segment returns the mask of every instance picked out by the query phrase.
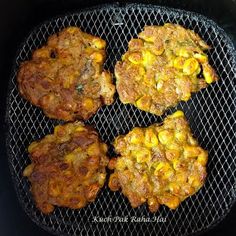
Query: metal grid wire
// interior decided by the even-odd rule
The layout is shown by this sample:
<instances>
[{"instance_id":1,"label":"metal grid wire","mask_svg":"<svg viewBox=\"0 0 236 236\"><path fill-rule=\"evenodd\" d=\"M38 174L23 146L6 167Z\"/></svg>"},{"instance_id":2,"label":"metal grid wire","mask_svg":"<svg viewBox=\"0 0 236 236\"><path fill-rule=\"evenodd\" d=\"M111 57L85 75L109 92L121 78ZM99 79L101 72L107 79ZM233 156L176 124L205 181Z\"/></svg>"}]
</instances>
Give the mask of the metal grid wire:
<instances>
[{"instance_id":1,"label":"metal grid wire","mask_svg":"<svg viewBox=\"0 0 236 236\"><path fill-rule=\"evenodd\" d=\"M9 134L7 143L9 155L9 162L18 197L25 211L33 221L50 232L61 235L141 235L145 233L149 235L187 235L207 229L222 219L228 212L236 197L236 190L235 127L235 110L236 106L235 81L235 53L231 42L222 30L213 22L201 16L188 12L166 8L131 4L126 6L107 5L56 18L39 26L29 35L21 46L15 61L15 65L10 84L7 118L9 126ZM133 210L125 197L119 192L111 192L106 186L100 193L95 202L80 210L74 210L57 207L51 215L44 215L37 210L29 190L29 182L22 175L23 170L29 162L26 150L30 143L53 131L53 128L59 121L49 119L43 115L42 111L20 97L16 82L16 75L19 64L23 61L30 58L33 50L44 44L48 36L68 26L73 25L81 27L83 31L99 36L107 41L107 59L105 67L113 72L115 63L127 49L128 41L142 30L145 25L155 24L159 25L166 22L173 22L194 30L213 48L209 53L210 62L216 70L221 79L216 83L192 96L191 100L185 103L180 103L177 108L168 110L161 118L142 111L130 105L124 105L116 98L114 105L102 107L87 123L95 125L103 140L109 144L117 135L126 133L135 126L146 126L156 122L161 122L166 115L171 113L178 108L184 111L190 123L193 132L202 146L209 151L208 176L205 185L198 193L184 201L177 210L172 211L163 205L156 214L149 213L145 205ZM131 216L140 217L148 217L159 216L166 217L166 223L156 222L152 223L148 222L135 223L131 222ZM129 223L110 222L106 223L93 222L94 217L129 217Z\"/></svg>"}]
</instances>

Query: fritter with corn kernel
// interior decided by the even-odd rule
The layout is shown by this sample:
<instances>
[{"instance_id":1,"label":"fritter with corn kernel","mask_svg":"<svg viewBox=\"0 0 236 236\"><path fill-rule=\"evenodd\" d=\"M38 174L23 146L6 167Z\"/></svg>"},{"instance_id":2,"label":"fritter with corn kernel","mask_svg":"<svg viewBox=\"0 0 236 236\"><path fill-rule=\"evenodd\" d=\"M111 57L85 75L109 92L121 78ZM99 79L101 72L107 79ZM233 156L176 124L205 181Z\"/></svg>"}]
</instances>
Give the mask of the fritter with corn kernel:
<instances>
[{"instance_id":1,"label":"fritter with corn kernel","mask_svg":"<svg viewBox=\"0 0 236 236\"><path fill-rule=\"evenodd\" d=\"M109 169L114 169L114 173L110 176L109 183L109 188L114 191L121 189L123 194L127 197L133 208L137 207L147 202L150 212L156 212L161 204L167 205L170 209L176 209L183 200L194 194L203 186L206 176L206 166L209 153L200 147L196 139L192 136L191 131L182 111L178 111L167 117L161 125L157 124L152 125L146 128L135 128L126 135L122 135L117 137L114 142L115 150L120 156L116 158L111 159L108 165Z\"/></svg>"},{"instance_id":2,"label":"fritter with corn kernel","mask_svg":"<svg viewBox=\"0 0 236 236\"><path fill-rule=\"evenodd\" d=\"M107 145L101 142L96 131L91 126L86 126L80 122L75 122L56 126L54 130L54 134L48 135L38 141L31 143L28 149L29 155L32 163L25 168L23 175L28 177L28 178L31 183L31 191L36 203L36 205L43 213L47 214L53 211L55 206L68 207L74 209L79 209L94 201L99 191L103 187L106 176L106 167L108 163L108 158L106 155L107 149Z\"/></svg>"},{"instance_id":3,"label":"fritter with corn kernel","mask_svg":"<svg viewBox=\"0 0 236 236\"><path fill-rule=\"evenodd\" d=\"M106 42L99 38L83 32L78 27L68 27L60 32L49 37L46 45L34 51L33 55L31 60L23 62L20 66L18 76L19 91L22 96L33 104L41 108L47 117L68 121L72 121L78 119L86 120L96 113L99 107L105 104L110 105L113 101L113 96L115 91L115 87L112 83L112 79L110 74L102 68L105 58L105 50Z\"/></svg>"},{"instance_id":4,"label":"fritter with corn kernel","mask_svg":"<svg viewBox=\"0 0 236 236\"><path fill-rule=\"evenodd\" d=\"M118 62L115 67L116 85L121 102L133 104L140 109L158 115L162 115L167 108L175 106L179 101L186 101L190 99L191 93L196 92L218 79L218 77L213 69L209 64L208 57L204 52L210 48L197 34L190 30L177 25L168 23L163 26L146 26L143 31L138 35L138 39L132 39L129 43L128 51L122 56L122 60Z\"/></svg>"}]
</instances>

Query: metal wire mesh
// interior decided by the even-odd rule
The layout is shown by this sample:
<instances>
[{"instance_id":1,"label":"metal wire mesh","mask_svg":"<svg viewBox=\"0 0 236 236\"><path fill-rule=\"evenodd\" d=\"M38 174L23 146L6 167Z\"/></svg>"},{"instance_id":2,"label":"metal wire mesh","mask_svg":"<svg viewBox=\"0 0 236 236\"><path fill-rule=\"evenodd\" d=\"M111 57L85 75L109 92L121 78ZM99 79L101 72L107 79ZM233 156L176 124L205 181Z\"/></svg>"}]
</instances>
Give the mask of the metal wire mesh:
<instances>
[{"instance_id":1,"label":"metal wire mesh","mask_svg":"<svg viewBox=\"0 0 236 236\"><path fill-rule=\"evenodd\" d=\"M27 214L39 225L50 232L61 235L141 235L145 233L149 235L187 235L207 229L226 215L236 198L236 191L235 124L235 80L235 53L232 44L223 31L214 23L204 17L188 12L160 7L137 5L133 4L121 7L114 5L107 5L56 18L39 26L29 35L21 46L15 61L15 67L11 78L8 103L7 121L9 125L9 134L7 142L9 162L13 179L20 202ZM133 210L125 197L119 192L111 192L106 186L101 192L95 202L80 210L74 210L63 208L57 208L51 215L44 215L37 210L31 196L27 179L22 177L22 171L29 162L26 149L32 141L41 138L52 131L54 127L59 121L49 119L43 115L42 111L21 98L18 92L16 81L17 68L22 61L29 59L33 50L41 46L50 35L70 25L77 25L87 32L101 37L108 42L106 68L112 71L116 62L126 50L128 41L143 29L144 25L161 24L167 22L173 22L195 30L213 48L209 53L210 62L220 76L221 80L196 94L186 103L181 103L177 108L168 110L161 118L142 111L130 105L123 105L117 97L114 105L102 107L87 123L94 124L103 140L109 144L117 135L127 133L133 126L145 126L162 121L165 116L178 108L184 111L190 123L193 132L198 139L201 145L209 151L208 177L205 185L197 194L184 201L177 210L172 211L163 205L158 212L154 214L149 213L145 205ZM162 216L166 218L166 222L145 222L137 223L131 222L134 217L154 217ZM113 222L93 222L95 217L113 217ZM116 222L116 216L123 217L128 217L128 222ZM113 155L112 148L109 154Z\"/></svg>"}]
</instances>

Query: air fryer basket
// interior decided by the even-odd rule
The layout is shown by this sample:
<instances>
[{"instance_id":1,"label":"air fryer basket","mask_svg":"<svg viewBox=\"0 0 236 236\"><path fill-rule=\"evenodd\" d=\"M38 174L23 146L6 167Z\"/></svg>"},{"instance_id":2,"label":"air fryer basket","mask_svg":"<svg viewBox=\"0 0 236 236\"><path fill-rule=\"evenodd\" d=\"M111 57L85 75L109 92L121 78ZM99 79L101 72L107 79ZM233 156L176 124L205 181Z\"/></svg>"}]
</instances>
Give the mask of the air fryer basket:
<instances>
[{"instance_id":1,"label":"air fryer basket","mask_svg":"<svg viewBox=\"0 0 236 236\"><path fill-rule=\"evenodd\" d=\"M52 233L60 235L137 235L146 233L150 235L188 235L205 230L217 223L228 213L236 198L236 171L235 142L236 138L235 119L236 96L235 91L235 53L233 45L223 30L212 21L200 15L194 13L155 6L129 4L124 6L110 5L87 9L80 12L55 18L40 25L31 32L19 49L12 74L8 96L7 120L9 129L7 142L9 163L13 180L21 205L33 221L43 228ZM106 143L110 144L117 135L126 133L135 126L147 126L155 122L161 122L167 114L171 113L178 108L184 110L192 130L202 146L209 151L208 176L205 185L198 193L184 201L177 210L171 210L163 206L155 214L149 213L145 205L133 210L125 197L119 192L111 192L107 187L103 188L95 202L80 210L73 210L65 208L56 208L52 214L46 216L37 210L29 190L30 186L26 178L21 177L23 170L29 162L26 149L30 143L53 131L53 127L60 122L46 118L41 110L22 99L18 92L16 80L17 69L21 62L30 58L33 50L44 44L48 36L68 26L73 25L81 27L84 31L101 37L107 41L107 59L104 67L113 72L116 61L120 59L127 48L128 41L139 33L145 25L155 24L159 25L167 22L173 22L194 30L213 48L209 52L210 62L216 70L221 79L207 88L193 95L191 100L186 103L180 103L177 108L169 109L164 115L160 117L141 111L130 105L122 105L117 96L114 105L102 107L87 123L95 126ZM159 217L167 218L165 222L156 222L154 217ZM135 218L141 217L141 223L131 222ZM122 218L129 222L117 222ZM110 148L110 156L114 155L112 148ZM96 222L103 219L108 222Z\"/></svg>"}]
</instances>

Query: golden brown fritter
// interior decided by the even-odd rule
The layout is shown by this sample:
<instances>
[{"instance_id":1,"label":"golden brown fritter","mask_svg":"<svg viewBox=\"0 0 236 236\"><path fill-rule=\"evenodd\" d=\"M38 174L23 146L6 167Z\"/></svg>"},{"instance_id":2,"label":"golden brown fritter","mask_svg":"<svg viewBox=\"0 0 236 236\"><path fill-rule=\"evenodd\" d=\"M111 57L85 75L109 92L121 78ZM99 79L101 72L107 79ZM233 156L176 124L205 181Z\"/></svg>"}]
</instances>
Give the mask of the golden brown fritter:
<instances>
[{"instance_id":1,"label":"golden brown fritter","mask_svg":"<svg viewBox=\"0 0 236 236\"><path fill-rule=\"evenodd\" d=\"M199 36L192 31L177 25L167 23L163 26L146 26L143 31L138 35L139 39L132 39L129 43L128 51L122 57L122 61L117 62L115 67L116 85L121 102L133 104L140 109L160 116L167 108L175 106L179 101L186 101L190 99L191 93L196 92L218 79L217 75L213 69L209 64L207 55L203 52L210 48Z\"/></svg>"},{"instance_id":2,"label":"golden brown fritter","mask_svg":"<svg viewBox=\"0 0 236 236\"><path fill-rule=\"evenodd\" d=\"M37 206L45 214L52 212L54 209L54 205L58 206L67 207L74 209L79 209L94 201L99 191L99 189L103 187L106 176L106 171L105 169L108 163L108 158L106 155L107 149L107 145L99 140L98 134L94 129L79 122L56 126L54 130L54 134L48 135L38 141L31 143L28 149L29 155L32 163L26 167L23 174L28 177L31 184L31 190Z\"/></svg>"},{"instance_id":3,"label":"golden brown fritter","mask_svg":"<svg viewBox=\"0 0 236 236\"><path fill-rule=\"evenodd\" d=\"M43 109L44 113L49 117L69 121L79 119L86 120L96 113L99 107L105 104L110 105L113 101L113 97L115 90L110 73L102 69L105 58L105 50L106 42L99 38L83 32L78 27L68 27L60 32L49 37L46 45L34 52L31 60L22 63L19 70L18 77L19 91L22 96L33 104Z\"/></svg>"},{"instance_id":4,"label":"golden brown fritter","mask_svg":"<svg viewBox=\"0 0 236 236\"><path fill-rule=\"evenodd\" d=\"M163 125L155 124L145 128L135 128L126 135L118 136L115 140L114 144L116 152L121 155L116 158L111 159L108 166L110 169L114 169L114 173L110 176L109 183L110 190L116 191L121 188L122 192L129 200L133 208L137 207L147 202L150 212L156 212L162 203L172 209L176 209L183 200L197 192L203 186L206 176L206 166L208 157L208 153L199 146L197 140L193 138L191 131L182 111L178 111L164 119Z\"/></svg>"}]
</instances>

